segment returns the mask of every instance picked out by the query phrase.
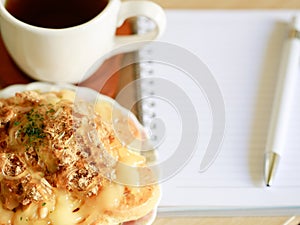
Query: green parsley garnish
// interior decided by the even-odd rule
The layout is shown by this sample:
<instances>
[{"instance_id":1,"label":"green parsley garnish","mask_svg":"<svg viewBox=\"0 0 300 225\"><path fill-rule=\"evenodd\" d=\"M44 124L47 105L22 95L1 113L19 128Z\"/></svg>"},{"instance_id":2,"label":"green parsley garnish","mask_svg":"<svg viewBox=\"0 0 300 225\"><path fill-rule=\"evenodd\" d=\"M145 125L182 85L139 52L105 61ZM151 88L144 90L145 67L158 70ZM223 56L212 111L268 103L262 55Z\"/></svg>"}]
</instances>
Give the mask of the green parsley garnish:
<instances>
[{"instance_id":1,"label":"green parsley garnish","mask_svg":"<svg viewBox=\"0 0 300 225\"><path fill-rule=\"evenodd\" d=\"M56 111L52 108L50 109L46 112L47 114L50 113L54 113Z\"/></svg>"},{"instance_id":2,"label":"green parsley garnish","mask_svg":"<svg viewBox=\"0 0 300 225\"><path fill-rule=\"evenodd\" d=\"M14 124L14 126L18 126L21 122L19 121L15 121Z\"/></svg>"},{"instance_id":3,"label":"green parsley garnish","mask_svg":"<svg viewBox=\"0 0 300 225\"><path fill-rule=\"evenodd\" d=\"M33 144L34 143L38 142L45 137L46 137L46 135L43 129L44 129L45 126L43 122L45 120L44 119L43 115L40 114L32 109L26 115L27 122L24 126L19 129L18 133L19 137L21 135L23 135L28 138L28 146L32 146Z\"/></svg>"}]
</instances>

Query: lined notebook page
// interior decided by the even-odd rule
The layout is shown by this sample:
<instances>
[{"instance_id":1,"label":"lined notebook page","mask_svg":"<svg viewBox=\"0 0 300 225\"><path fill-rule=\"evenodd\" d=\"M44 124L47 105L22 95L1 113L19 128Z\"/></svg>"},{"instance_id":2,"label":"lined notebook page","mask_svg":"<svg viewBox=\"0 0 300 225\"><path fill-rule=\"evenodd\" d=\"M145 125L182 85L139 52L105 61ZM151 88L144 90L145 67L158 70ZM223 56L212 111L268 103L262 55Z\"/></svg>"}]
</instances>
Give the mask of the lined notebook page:
<instances>
[{"instance_id":1,"label":"lined notebook page","mask_svg":"<svg viewBox=\"0 0 300 225\"><path fill-rule=\"evenodd\" d=\"M210 108L203 93L197 89L189 79L179 71L169 66L155 63L141 65L141 77L164 78L172 81L185 91L192 101L197 111L200 128L200 134L197 149L192 158L184 168L174 176L162 183L163 194L159 209L161 211L223 209L252 208L300 207L300 100L300 68L299 72L299 88L295 94L295 98L286 148L280 164L276 178L272 187L266 188L264 184L264 151L275 88L283 43L287 33L287 24L292 16L299 11L191 11L167 10L168 23L167 30L161 40L184 48L195 54L209 67L222 91L226 108L226 133L221 150L215 162L203 173L199 172L200 163L211 134L212 124ZM160 144L158 151L160 161L166 160L173 152L166 146L176 146L179 137L175 130L180 129L180 117L174 108L154 97L151 104L151 99L147 99L143 107L146 126L153 125L153 118L160 118L164 122L165 136L163 140L157 140ZM159 85L147 82L142 85L142 95L150 92L154 95L162 91ZM150 45L139 54L141 58L148 54L156 54ZM158 124L157 131L153 130L154 135L162 125Z\"/></svg>"}]
</instances>

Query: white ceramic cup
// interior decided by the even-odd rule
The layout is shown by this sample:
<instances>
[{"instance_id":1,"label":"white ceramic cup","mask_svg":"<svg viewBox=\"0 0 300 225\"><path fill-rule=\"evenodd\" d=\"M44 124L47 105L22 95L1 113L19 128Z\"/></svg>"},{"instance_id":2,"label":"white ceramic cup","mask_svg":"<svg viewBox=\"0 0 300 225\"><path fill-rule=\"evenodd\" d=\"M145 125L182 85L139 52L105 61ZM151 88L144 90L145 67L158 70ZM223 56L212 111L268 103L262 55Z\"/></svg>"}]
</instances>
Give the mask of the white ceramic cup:
<instances>
[{"instance_id":1,"label":"white ceramic cup","mask_svg":"<svg viewBox=\"0 0 300 225\"><path fill-rule=\"evenodd\" d=\"M5 45L10 55L21 70L34 79L39 80L53 82L62 82L77 83L90 76L94 71L90 69L99 59L103 60L100 64L107 58L111 56L110 52L119 53L118 48L123 45L126 45L143 41L155 40L165 30L166 18L163 9L155 3L148 1L130 1L122 2L119 0L109 0L107 6L94 18L89 21L79 25L71 27L58 29L37 27L23 22L17 19L9 13L5 7L6 0L0 0L0 22L1 34ZM137 16L144 16L150 18L156 25L155 29L143 35L135 35L117 36L115 34L117 27L121 26L125 19ZM132 51L135 45L129 45L131 48L120 48L123 51Z\"/></svg>"}]
</instances>

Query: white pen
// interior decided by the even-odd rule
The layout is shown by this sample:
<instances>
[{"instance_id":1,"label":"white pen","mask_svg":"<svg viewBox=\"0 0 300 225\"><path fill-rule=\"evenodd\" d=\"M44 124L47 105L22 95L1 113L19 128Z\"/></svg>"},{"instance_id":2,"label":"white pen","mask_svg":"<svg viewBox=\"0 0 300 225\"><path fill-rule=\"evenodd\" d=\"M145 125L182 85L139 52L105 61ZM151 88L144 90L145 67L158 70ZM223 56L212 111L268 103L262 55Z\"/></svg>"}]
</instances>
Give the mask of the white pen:
<instances>
[{"instance_id":1,"label":"white pen","mask_svg":"<svg viewBox=\"0 0 300 225\"><path fill-rule=\"evenodd\" d=\"M289 34L284 44L280 63L279 74L276 89L273 106L268 136L266 146L265 171L265 181L267 186L271 186L278 166L279 161L285 149L288 126L291 108L297 83L297 79L300 75L298 72L300 60L300 21L299 17L293 17L291 23L290 22Z\"/></svg>"}]
</instances>

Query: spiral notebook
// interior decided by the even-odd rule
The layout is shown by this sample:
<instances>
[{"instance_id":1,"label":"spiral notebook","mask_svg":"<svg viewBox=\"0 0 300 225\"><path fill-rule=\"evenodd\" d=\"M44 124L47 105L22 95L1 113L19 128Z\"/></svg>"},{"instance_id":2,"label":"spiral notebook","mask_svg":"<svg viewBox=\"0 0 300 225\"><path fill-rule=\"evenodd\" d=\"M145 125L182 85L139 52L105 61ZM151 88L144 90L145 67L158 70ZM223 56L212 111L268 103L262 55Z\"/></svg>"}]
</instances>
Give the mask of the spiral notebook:
<instances>
[{"instance_id":1,"label":"spiral notebook","mask_svg":"<svg viewBox=\"0 0 300 225\"><path fill-rule=\"evenodd\" d=\"M159 41L184 49L197 56L211 71L222 93L224 99L226 115L226 127L224 139L219 153L211 165L204 171L200 172L199 168L209 142L213 124L211 108L203 90L194 84L193 80L175 65L162 62L142 60L159 52L157 45L148 45L139 52L140 61L138 73L141 82L138 88L140 103L140 118L149 132L153 142L157 147L157 162L162 164L170 158L179 144L181 136L182 118L178 110L184 102L180 100L168 100L163 96L172 96L172 91L183 90L188 101L191 101L197 115L199 127L199 137L195 151L180 169L162 181L162 198L158 210L160 215L281 215L300 213L300 116L300 101L294 101L292 116L287 143L287 148L282 158L274 184L270 187L265 187L264 180L264 148L266 140L273 97L277 80L277 72L283 44L287 34L287 24L293 15L300 11L227 11L187 10L166 10L168 25L165 33ZM139 32L144 32L153 28L153 24L146 19L142 18L138 21ZM166 86L158 84L161 79L172 84L173 90ZM166 57L181 57L171 52ZM299 100L300 92L299 88L295 98ZM298 81L300 86L300 76Z\"/></svg>"}]
</instances>

